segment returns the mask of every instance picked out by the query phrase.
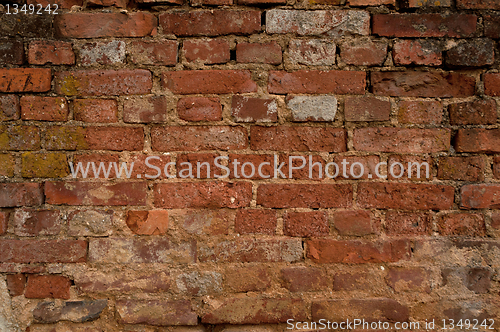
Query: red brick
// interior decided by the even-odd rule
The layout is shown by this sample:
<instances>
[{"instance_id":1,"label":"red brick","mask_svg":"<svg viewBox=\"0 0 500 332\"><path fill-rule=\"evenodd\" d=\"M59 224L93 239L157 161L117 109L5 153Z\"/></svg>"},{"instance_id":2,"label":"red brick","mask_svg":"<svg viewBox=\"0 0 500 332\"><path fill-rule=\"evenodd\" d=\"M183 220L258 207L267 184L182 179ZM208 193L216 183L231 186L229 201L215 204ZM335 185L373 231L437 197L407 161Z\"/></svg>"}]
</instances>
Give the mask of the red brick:
<instances>
[{"instance_id":1,"label":"red brick","mask_svg":"<svg viewBox=\"0 0 500 332\"><path fill-rule=\"evenodd\" d=\"M14 177L15 171L15 157L11 154L0 154L0 176L7 177Z\"/></svg>"},{"instance_id":2,"label":"red brick","mask_svg":"<svg viewBox=\"0 0 500 332\"><path fill-rule=\"evenodd\" d=\"M2 49L0 49L0 64L4 65L7 64L15 64L20 65L24 63L24 46L22 41L16 40L2 40Z\"/></svg>"},{"instance_id":3,"label":"red brick","mask_svg":"<svg viewBox=\"0 0 500 332\"><path fill-rule=\"evenodd\" d=\"M381 66L384 62L387 56L387 43L383 41L373 41L370 39L356 39L343 42L340 46L340 55L343 62L350 65L371 66Z\"/></svg>"},{"instance_id":4,"label":"red brick","mask_svg":"<svg viewBox=\"0 0 500 332\"><path fill-rule=\"evenodd\" d=\"M440 97L445 98L450 97L454 98L472 96L475 94L475 78L464 74L454 73L422 72L409 71L404 72L371 72L372 92L377 95L390 96L423 97Z\"/></svg>"},{"instance_id":5,"label":"red brick","mask_svg":"<svg viewBox=\"0 0 500 332\"><path fill-rule=\"evenodd\" d=\"M77 121L89 122L94 123L112 123L117 122L117 102L112 99L77 99L73 101L73 107L74 119Z\"/></svg>"},{"instance_id":6,"label":"red brick","mask_svg":"<svg viewBox=\"0 0 500 332\"><path fill-rule=\"evenodd\" d=\"M199 6L203 5L212 6L216 6L233 5L233 0L190 0L191 7L192 6Z\"/></svg>"},{"instance_id":7,"label":"red brick","mask_svg":"<svg viewBox=\"0 0 500 332\"><path fill-rule=\"evenodd\" d=\"M67 277L54 275L30 275L28 277L25 292L24 294L26 298L32 298L41 299L45 298L70 299L70 293L71 281Z\"/></svg>"},{"instance_id":8,"label":"red brick","mask_svg":"<svg viewBox=\"0 0 500 332\"><path fill-rule=\"evenodd\" d=\"M229 224L234 224L236 212L235 210L228 209L206 210L202 209L194 210L188 210L184 209L169 212L171 222L174 226L182 229L189 234L202 235L202 234L215 235L227 235L229 231Z\"/></svg>"},{"instance_id":9,"label":"red brick","mask_svg":"<svg viewBox=\"0 0 500 332\"><path fill-rule=\"evenodd\" d=\"M237 213L235 223L235 232L242 234L261 234L274 235L276 231L277 219L277 215L275 210L253 209L246 209L244 210L239 210Z\"/></svg>"},{"instance_id":10,"label":"red brick","mask_svg":"<svg viewBox=\"0 0 500 332\"><path fill-rule=\"evenodd\" d=\"M358 206L365 208L388 209L421 210L442 210L451 209L454 201L454 187L443 185L426 184L386 183L366 182L358 184L358 194L357 198Z\"/></svg>"},{"instance_id":11,"label":"red brick","mask_svg":"<svg viewBox=\"0 0 500 332\"><path fill-rule=\"evenodd\" d=\"M23 274L8 274L6 277L7 287L11 296L13 297L23 295L26 283L26 276Z\"/></svg>"},{"instance_id":12,"label":"red brick","mask_svg":"<svg viewBox=\"0 0 500 332\"><path fill-rule=\"evenodd\" d=\"M365 96L361 97L346 97L344 107L345 117L346 121L388 121L390 116L391 108L391 102L386 100L381 100L377 98L369 96Z\"/></svg>"},{"instance_id":13,"label":"red brick","mask_svg":"<svg viewBox=\"0 0 500 332\"><path fill-rule=\"evenodd\" d=\"M85 170L89 167L87 178L105 178L105 172L99 171L99 173L93 171L92 166L86 166L91 163L94 163L97 171L99 168L99 164L102 162L107 170L111 163L115 163L119 165L119 154L102 154L92 153L90 154L82 154L74 155L74 159L73 165L75 172L75 176L73 176L73 170L72 173L73 178L77 177L82 179L81 169L77 174L76 171L78 168L78 164L81 163L84 170ZM110 170L108 178L115 178L116 174L113 166Z\"/></svg>"},{"instance_id":14,"label":"red brick","mask_svg":"<svg viewBox=\"0 0 500 332\"><path fill-rule=\"evenodd\" d=\"M373 242L352 240L353 241L342 241L330 239L314 239L306 241L307 251L307 257L316 263L323 264L345 263L349 264L372 263L396 262L410 257L410 242L403 240L397 240Z\"/></svg>"},{"instance_id":15,"label":"red brick","mask_svg":"<svg viewBox=\"0 0 500 332\"><path fill-rule=\"evenodd\" d=\"M161 3L174 4L181 5L185 2L182 0L136 0L135 2L142 4L152 4Z\"/></svg>"},{"instance_id":16,"label":"red brick","mask_svg":"<svg viewBox=\"0 0 500 332\"><path fill-rule=\"evenodd\" d=\"M177 36L214 36L234 34L237 35L247 35L260 32L261 28L261 12L253 10L242 11L242 10L235 11L229 10L204 10L197 11L170 13L162 13L159 17L159 24L165 34L173 34Z\"/></svg>"},{"instance_id":17,"label":"red brick","mask_svg":"<svg viewBox=\"0 0 500 332\"><path fill-rule=\"evenodd\" d=\"M319 94L365 94L366 73L361 71L340 71L336 70L326 71L321 71L302 70L289 73L282 71L269 71L268 92L274 94L302 93Z\"/></svg>"},{"instance_id":18,"label":"red brick","mask_svg":"<svg viewBox=\"0 0 500 332\"><path fill-rule=\"evenodd\" d=\"M155 127L151 129L152 146L154 151L189 151L212 150L239 150L247 147L247 130L241 127L221 126L163 126L161 127Z\"/></svg>"},{"instance_id":19,"label":"red brick","mask_svg":"<svg viewBox=\"0 0 500 332\"><path fill-rule=\"evenodd\" d=\"M398 122L404 124L434 124L436 125L442 123L443 111L443 106L441 102L437 101L431 101L423 100L421 101L400 101L398 104Z\"/></svg>"},{"instance_id":20,"label":"red brick","mask_svg":"<svg viewBox=\"0 0 500 332\"><path fill-rule=\"evenodd\" d=\"M177 63L178 42L171 40L159 40L154 42L140 41L133 41L129 44L128 51L132 64L152 65L173 66Z\"/></svg>"},{"instance_id":21,"label":"red brick","mask_svg":"<svg viewBox=\"0 0 500 332\"><path fill-rule=\"evenodd\" d=\"M241 5L255 6L264 5L273 5L286 4L286 0L237 0L238 4Z\"/></svg>"},{"instance_id":22,"label":"red brick","mask_svg":"<svg viewBox=\"0 0 500 332\"><path fill-rule=\"evenodd\" d=\"M352 6L370 6L389 5L395 5L395 0L348 0L349 5Z\"/></svg>"},{"instance_id":23,"label":"red brick","mask_svg":"<svg viewBox=\"0 0 500 332\"><path fill-rule=\"evenodd\" d=\"M72 44L68 42L56 41L34 41L30 42L28 50L28 63L36 65L43 65L49 63L56 65L73 65L75 62L75 55L73 51Z\"/></svg>"},{"instance_id":24,"label":"red brick","mask_svg":"<svg viewBox=\"0 0 500 332\"><path fill-rule=\"evenodd\" d=\"M224 275L224 288L231 292L242 292L261 291L270 287L271 285L269 273L265 267L252 266L246 267L232 266L227 268Z\"/></svg>"},{"instance_id":25,"label":"red brick","mask_svg":"<svg viewBox=\"0 0 500 332\"><path fill-rule=\"evenodd\" d=\"M20 108L19 97L15 95L2 95L0 98L0 122L6 121L17 120L20 118Z\"/></svg>"},{"instance_id":26,"label":"red brick","mask_svg":"<svg viewBox=\"0 0 500 332\"><path fill-rule=\"evenodd\" d=\"M216 153L190 153L188 154L182 154L177 156L176 171L177 169L177 177L184 178L214 178L222 175L221 168L215 166L215 159L219 157L220 155ZM218 160L219 164L222 160ZM204 163L208 163L208 166Z\"/></svg>"},{"instance_id":27,"label":"red brick","mask_svg":"<svg viewBox=\"0 0 500 332\"><path fill-rule=\"evenodd\" d=\"M39 183L4 183L0 185L0 207L30 206L34 206L43 204L44 200L43 193Z\"/></svg>"},{"instance_id":28,"label":"red brick","mask_svg":"<svg viewBox=\"0 0 500 332\"><path fill-rule=\"evenodd\" d=\"M457 0L457 7L461 9L483 9L500 10L500 3L499 3L495 0Z\"/></svg>"},{"instance_id":29,"label":"red brick","mask_svg":"<svg viewBox=\"0 0 500 332\"><path fill-rule=\"evenodd\" d=\"M461 189L461 208L468 209L496 209L500 208L500 197L498 193L500 189L500 185L492 184L473 184L469 185L464 185Z\"/></svg>"},{"instance_id":30,"label":"red brick","mask_svg":"<svg viewBox=\"0 0 500 332\"><path fill-rule=\"evenodd\" d=\"M168 230L168 211L162 210L152 210L148 211L128 211L126 222L128 226L134 234L145 235L165 235Z\"/></svg>"},{"instance_id":31,"label":"red brick","mask_svg":"<svg viewBox=\"0 0 500 332\"><path fill-rule=\"evenodd\" d=\"M451 133L449 129L415 129L403 128L381 127L365 128L355 129L354 134L354 148L359 151L386 152L421 153L442 152L448 152L451 142Z\"/></svg>"},{"instance_id":32,"label":"red brick","mask_svg":"<svg viewBox=\"0 0 500 332\"><path fill-rule=\"evenodd\" d=\"M25 125L14 125L8 126L4 125L0 125L0 150L36 150L40 149L40 130L38 127Z\"/></svg>"},{"instance_id":33,"label":"red brick","mask_svg":"<svg viewBox=\"0 0 500 332\"><path fill-rule=\"evenodd\" d=\"M496 212L492 214L491 219L491 226L493 229L500 230L500 213L498 212Z\"/></svg>"},{"instance_id":34,"label":"red brick","mask_svg":"<svg viewBox=\"0 0 500 332\"><path fill-rule=\"evenodd\" d=\"M313 321L326 320L334 322L345 322L346 319L350 319L352 325L353 319L359 319L361 324L372 322L409 322L409 308L394 300L386 298L369 298L367 299L325 300L321 301L314 301L311 308Z\"/></svg>"},{"instance_id":35,"label":"red brick","mask_svg":"<svg viewBox=\"0 0 500 332\"><path fill-rule=\"evenodd\" d=\"M222 120L222 106L218 98L194 97L186 97L178 100L177 107L177 111L180 119L187 121L218 121Z\"/></svg>"},{"instance_id":36,"label":"red brick","mask_svg":"<svg viewBox=\"0 0 500 332\"><path fill-rule=\"evenodd\" d=\"M453 180L477 182L484 180L484 170L485 166L484 159L479 156L472 156L470 157L443 157L439 159L438 175L438 179L445 180Z\"/></svg>"},{"instance_id":37,"label":"red brick","mask_svg":"<svg viewBox=\"0 0 500 332\"><path fill-rule=\"evenodd\" d=\"M173 71L162 73L162 87L170 90L175 94L219 94L242 93L253 92L257 91L257 85L251 78L250 72L246 70L187 70L183 71Z\"/></svg>"},{"instance_id":38,"label":"red brick","mask_svg":"<svg viewBox=\"0 0 500 332\"><path fill-rule=\"evenodd\" d=\"M393 211L388 211L386 214L385 229L387 235L392 236L422 235L429 235L432 230L432 215L428 213Z\"/></svg>"},{"instance_id":39,"label":"red brick","mask_svg":"<svg viewBox=\"0 0 500 332\"><path fill-rule=\"evenodd\" d=\"M126 162L130 170L131 163L134 163L133 170L130 178L139 178L154 179L158 178L160 179L167 178L167 175L165 173L165 167L167 166L167 170L169 175L174 175L172 165L167 165L171 160L169 155L159 155L155 154L151 155L142 154L143 153L131 154ZM158 169L154 169L153 166L160 169L161 174L158 174ZM148 159L147 163L150 165L146 165L146 159Z\"/></svg>"},{"instance_id":40,"label":"red brick","mask_svg":"<svg viewBox=\"0 0 500 332\"><path fill-rule=\"evenodd\" d=\"M239 63L259 63L277 65L282 62L282 51L280 46L275 41L267 43L238 43L236 47L236 61Z\"/></svg>"},{"instance_id":41,"label":"red brick","mask_svg":"<svg viewBox=\"0 0 500 332\"><path fill-rule=\"evenodd\" d=\"M387 284L394 290L398 292L406 291L417 292L423 291L429 293L431 292L430 283L429 281L430 277L429 273L427 270L420 268L401 268L395 267L389 269L387 273L386 280Z\"/></svg>"},{"instance_id":42,"label":"red brick","mask_svg":"<svg viewBox=\"0 0 500 332\"><path fill-rule=\"evenodd\" d=\"M199 62L205 64L221 64L226 63L230 61L230 45L227 40L219 39L212 39L208 40L185 40L183 43L183 52L185 57L188 62Z\"/></svg>"},{"instance_id":43,"label":"red brick","mask_svg":"<svg viewBox=\"0 0 500 332\"><path fill-rule=\"evenodd\" d=\"M56 33L59 37L68 38L88 38L111 37L142 37L150 35L157 24L156 18L153 14L145 12L139 12L121 13L115 12L105 13L101 12L93 13L78 12L76 13L66 13L55 16L54 26ZM104 26L102 22L108 22Z\"/></svg>"},{"instance_id":44,"label":"red brick","mask_svg":"<svg viewBox=\"0 0 500 332\"><path fill-rule=\"evenodd\" d=\"M87 242L82 240L9 240L0 240L0 251L2 254L0 257L0 262L23 263L72 263L85 262L87 254Z\"/></svg>"},{"instance_id":45,"label":"red brick","mask_svg":"<svg viewBox=\"0 0 500 332\"><path fill-rule=\"evenodd\" d=\"M142 97L140 98L130 98L124 101L123 108L123 121L127 123L159 123L167 121L169 107L166 96L156 96Z\"/></svg>"},{"instance_id":46,"label":"red brick","mask_svg":"<svg viewBox=\"0 0 500 332\"><path fill-rule=\"evenodd\" d=\"M289 267L281 269L281 274L282 286L292 292L326 291L329 287L329 279L326 274L322 269L313 267L303 267Z\"/></svg>"},{"instance_id":47,"label":"red brick","mask_svg":"<svg viewBox=\"0 0 500 332\"><path fill-rule=\"evenodd\" d=\"M483 79L485 88L485 94L487 95L496 97L500 96L500 74L498 73L487 73L483 75Z\"/></svg>"},{"instance_id":48,"label":"red brick","mask_svg":"<svg viewBox=\"0 0 500 332\"><path fill-rule=\"evenodd\" d=\"M307 237L324 236L329 234L329 228L326 211L313 211L311 212L288 212L284 215L283 220L284 234L288 236Z\"/></svg>"},{"instance_id":49,"label":"red brick","mask_svg":"<svg viewBox=\"0 0 500 332\"><path fill-rule=\"evenodd\" d=\"M352 210L350 211L340 211L334 212L333 216L334 226L337 231L339 235L348 236L363 236L373 234L374 232L372 225L370 213L369 211L359 210Z\"/></svg>"},{"instance_id":50,"label":"red brick","mask_svg":"<svg viewBox=\"0 0 500 332\"><path fill-rule=\"evenodd\" d=\"M333 40L327 39L311 39L307 40L299 39L292 39L288 46L288 59L292 64L299 65L310 65L314 66L325 65L335 65L335 60L336 46Z\"/></svg>"},{"instance_id":51,"label":"red brick","mask_svg":"<svg viewBox=\"0 0 500 332\"><path fill-rule=\"evenodd\" d=\"M463 14L444 15L438 14L422 14L412 13L410 14L374 14L372 20L372 28L373 34L389 37L453 37L457 38L472 37L476 30L477 20L477 16L473 15Z\"/></svg>"},{"instance_id":52,"label":"red brick","mask_svg":"<svg viewBox=\"0 0 500 332\"><path fill-rule=\"evenodd\" d=\"M455 148L457 152L487 153L496 153L500 152L500 129L492 129L472 128L470 129L459 129L457 134L455 138Z\"/></svg>"},{"instance_id":53,"label":"red brick","mask_svg":"<svg viewBox=\"0 0 500 332\"><path fill-rule=\"evenodd\" d=\"M291 154L281 154L279 160L275 162L274 160L274 156L268 156L270 157L268 161L271 165L268 172L264 166L262 174L274 177L274 169L280 167L280 163L284 163L281 169L284 176L277 171L276 172L277 178L288 178L310 180L316 180L320 181L326 177L325 170L326 162L320 155L299 155L296 153ZM296 168L304 166L302 169L291 169L292 173L290 175L290 165ZM329 174L335 172L330 168L328 169ZM303 164L305 160L297 157L301 157L305 158L307 164ZM320 173L318 162L322 168ZM310 167L311 165L311 175L310 172Z\"/></svg>"},{"instance_id":54,"label":"red brick","mask_svg":"<svg viewBox=\"0 0 500 332\"><path fill-rule=\"evenodd\" d=\"M89 0L87 3L87 5L91 5L109 7L114 6L119 8L123 8L127 7L128 0Z\"/></svg>"},{"instance_id":55,"label":"red brick","mask_svg":"<svg viewBox=\"0 0 500 332\"><path fill-rule=\"evenodd\" d=\"M433 161L431 157L425 157L409 155L392 155L388 157L387 174L389 180L398 179L409 179L413 181L425 181L432 180L433 176ZM401 171L401 165L396 164L398 163L402 164L404 171Z\"/></svg>"},{"instance_id":56,"label":"red brick","mask_svg":"<svg viewBox=\"0 0 500 332\"><path fill-rule=\"evenodd\" d=\"M51 68L12 68L8 69L4 68L0 68L0 92L10 93L17 92L48 92L51 88Z\"/></svg>"},{"instance_id":57,"label":"red brick","mask_svg":"<svg viewBox=\"0 0 500 332\"><path fill-rule=\"evenodd\" d=\"M184 300L175 301L155 300L119 300L116 304L116 309L118 317L118 321L123 324L142 324L162 326L167 325L198 325L198 317L191 307L190 301Z\"/></svg>"},{"instance_id":58,"label":"red brick","mask_svg":"<svg viewBox=\"0 0 500 332\"><path fill-rule=\"evenodd\" d=\"M67 121L69 112L67 103L65 97L51 97L29 96L23 96L20 101L21 109L21 118L24 120L53 121Z\"/></svg>"},{"instance_id":59,"label":"red brick","mask_svg":"<svg viewBox=\"0 0 500 332\"><path fill-rule=\"evenodd\" d=\"M399 40L394 43L392 54L393 54L394 63L397 65L405 65L403 66L412 65L437 66L442 65L442 51L437 42L430 40Z\"/></svg>"},{"instance_id":60,"label":"red brick","mask_svg":"<svg viewBox=\"0 0 500 332\"><path fill-rule=\"evenodd\" d=\"M365 290L369 290L373 289L374 277L372 273L364 272L357 273L338 273L334 275L333 284L333 291L340 291Z\"/></svg>"},{"instance_id":61,"label":"red brick","mask_svg":"<svg viewBox=\"0 0 500 332\"><path fill-rule=\"evenodd\" d=\"M347 184L261 184L257 190L257 204L269 208L297 208L301 207L306 208L346 208L351 206L353 194L351 185Z\"/></svg>"},{"instance_id":62,"label":"red brick","mask_svg":"<svg viewBox=\"0 0 500 332\"><path fill-rule=\"evenodd\" d=\"M299 127L283 126L271 127L251 126L250 143L252 150L298 151L318 151L341 152L346 151L346 133L344 129L327 127Z\"/></svg>"},{"instance_id":63,"label":"red brick","mask_svg":"<svg viewBox=\"0 0 500 332\"><path fill-rule=\"evenodd\" d=\"M479 67L494 64L494 53L495 53L493 41L488 39L472 39L465 42L461 42L446 52L446 64L451 67Z\"/></svg>"},{"instance_id":64,"label":"red brick","mask_svg":"<svg viewBox=\"0 0 500 332\"><path fill-rule=\"evenodd\" d=\"M71 210L66 214L66 218L68 226L67 233L70 236L108 236L114 233L113 224L115 222L114 211L112 210L94 209L81 209Z\"/></svg>"},{"instance_id":65,"label":"red brick","mask_svg":"<svg viewBox=\"0 0 500 332\"><path fill-rule=\"evenodd\" d=\"M116 184L89 182L45 182L45 193L46 203L56 205L111 205L115 206L126 205L146 205L147 186L145 182L121 182Z\"/></svg>"},{"instance_id":66,"label":"red brick","mask_svg":"<svg viewBox=\"0 0 500 332\"><path fill-rule=\"evenodd\" d=\"M154 206L158 208L222 208L226 207L231 208L235 208L249 206L252 196L252 187L250 183L246 182L229 183L225 182L214 182L206 182L190 183L186 182L176 183L163 183L154 185Z\"/></svg>"},{"instance_id":67,"label":"red brick","mask_svg":"<svg viewBox=\"0 0 500 332\"><path fill-rule=\"evenodd\" d=\"M253 177L248 177L251 171L244 167L245 174L248 178L253 179L260 179L269 178L274 176L274 171L272 166L274 162L274 157L271 155L267 155L235 154L229 154L228 166L230 170L230 178L240 178L245 177L240 172L243 164L249 163L255 166L255 173ZM259 166L263 165L260 170L263 176L261 177L259 173ZM284 174L286 172L284 165L283 170ZM236 172L234 171L236 166Z\"/></svg>"},{"instance_id":68,"label":"red brick","mask_svg":"<svg viewBox=\"0 0 500 332\"><path fill-rule=\"evenodd\" d=\"M430 0L409 0L401 4L404 7L414 8L439 7L451 7L452 3L452 0L444 0L440 1Z\"/></svg>"},{"instance_id":69,"label":"red brick","mask_svg":"<svg viewBox=\"0 0 500 332\"><path fill-rule=\"evenodd\" d=\"M54 4L58 4L59 9L71 9L72 6L83 6L83 0L28 0L27 3L29 4L33 4L35 5L40 4L44 7L42 8L46 8L46 6L50 4L52 8L55 8Z\"/></svg>"},{"instance_id":70,"label":"red brick","mask_svg":"<svg viewBox=\"0 0 500 332\"><path fill-rule=\"evenodd\" d=\"M12 223L14 227L14 233L18 236L28 236L51 235L58 235L61 231L63 223L63 217L60 211L56 210L44 210L22 209L18 209L13 215Z\"/></svg>"},{"instance_id":71,"label":"red brick","mask_svg":"<svg viewBox=\"0 0 500 332\"><path fill-rule=\"evenodd\" d=\"M112 40L110 41L98 42L86 43L82 45L79 49L79 62L84 66L94 66L100 64L105 65L109 65L124 64L126 55L125 52L125 42L116 40Z\"/></svg>"},{"instance_id":72,"label":"red brick","mask_svg":"<svg viewBox=\"0 0 500 332\"><path fill-rule=\"evenodd\" d=\"M178 274L176 278L177 287L180 293L189 295L194 296L201 296L211 294L216 294L221 292L222 284L222 274L218 272L212 271L203 271L201 272L195 271L191 272L187 272Z\"/></svg>"},{"instance_id":73,"label":"red brick","mask_svg":"<svg viewBox=\"0 0 500 332\"><path fill-rule=\"evenodd\" d=\"M440 217L437 223L437 227L440 234L446 236L469 236L480 237L486 235L486 228L483 214L455 213L448 213L441 216Z\"/></svg>"},{"instance_id":74,"label":"red brick","mask_svg":"<svg viewBox=\"0 0 500 332\"><path fill-rule=\"evenodd\" d=\"M7 212L0 212L0 235L2 235L6 233L7 231L9 220L9 213Z\"/></svg>"},{"instance_id":75,"label":"red brick","mask_svg":"<svg viewBox=\"0 0 500 332\"><path fill-rule=\"evenodd\" d=\"M92 96L115 95L149 94L152 87L152 76L150 71L141 69L132 70L126 69L120 70L83 70L63 72L58 72L55 76L55 89L56 93L71 96Z\"/></svg>"},{"instance_id":76,"label":"red brick","mask_svg":"<svg viewBox=\"0 0 500 332\"><path fill-rule=\"evenodd\" d=\"M496 14L485 14L484 16L483 14L484 26L484 33L486 37L493 38L497 39L500 38L500 15Z\"/></svg>"},{"instance_id":77,"label":"red brick","mask_svg":"<svg viewBox=\"0 0 500 332\"><path fill-rule=\"evenodd\" d=\"M493 162L493 174L496 179L500 179L500 156L495 156Z\"/></svg>"},{"instance_id":78,"label":"red brick","mask_svg":"<svg viewBox=\"0 0 500 332\"><path fill-rule=\"evenodd\" d=\"M488 293L490 289L491 283L491 274L490 269L482 267L477 268L447 268L442 270L443 286L452 285L454 283L453 279L458 280L466 287L470 290L476 293L483 294Z\"/></svg>"},{"instance_id":79,"label":"red brick","mask_svg":"<svg viewBox=\"0 0 500 332\"><path fill-rule=\"evenodd\" d=\"M278 120L277 111L277 101L273 98L269 98L265 99L261 98L255 98L237 95L232 96L232 102L231 106L232 112L235 122L275 122Z\"/></svg>"}]
</instances>

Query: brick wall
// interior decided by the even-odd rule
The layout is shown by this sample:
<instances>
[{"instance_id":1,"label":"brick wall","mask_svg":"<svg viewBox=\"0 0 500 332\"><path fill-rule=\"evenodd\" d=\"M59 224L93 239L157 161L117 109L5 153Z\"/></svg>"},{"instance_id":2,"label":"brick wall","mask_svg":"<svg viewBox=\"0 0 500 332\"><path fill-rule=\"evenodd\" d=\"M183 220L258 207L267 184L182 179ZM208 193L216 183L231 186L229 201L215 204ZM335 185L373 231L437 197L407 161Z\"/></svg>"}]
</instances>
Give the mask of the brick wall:
<instances>
[{"instance_id":1,"label":"brick wall","mask_svg":"<svg viewBox=\"0 0 500 332\"><path fill-rule=\"evenodd\" d=\"M60 332L137 331L153 332L178 331L262 332L287 330L287 320L304 321L361 319L386 322L422 322L467 319L500 328L500 129L498 125L500 2L493 0L139 0L28 0L28 4L59 5L57 14L13 14L14 1L3 5L0 27L0 331ZM331 179L296 170L292 180L286 176L297 164L289 162L288 156L304 156L322 166L344 160L361 163L371 173L358 177L351 173ZM73 177L71 169L79 163L135 163L131 177L118 176L118 169L110 168L109 179ZM201 169L199 178L170 178L181 173L184 163L205 162L214 166L218 159L230 169L230 177L218 178ZM263 169L272 175L274 160L284 164L279 177L243 177L234 172L235 159L243 163L270 163ZM427 161L430 173L418 179L407 169L402 176L372 177L375 168L385 174L392 165ZM152 165L162 172L159 178L147 178Z\"/></svg>"}]
</instances>

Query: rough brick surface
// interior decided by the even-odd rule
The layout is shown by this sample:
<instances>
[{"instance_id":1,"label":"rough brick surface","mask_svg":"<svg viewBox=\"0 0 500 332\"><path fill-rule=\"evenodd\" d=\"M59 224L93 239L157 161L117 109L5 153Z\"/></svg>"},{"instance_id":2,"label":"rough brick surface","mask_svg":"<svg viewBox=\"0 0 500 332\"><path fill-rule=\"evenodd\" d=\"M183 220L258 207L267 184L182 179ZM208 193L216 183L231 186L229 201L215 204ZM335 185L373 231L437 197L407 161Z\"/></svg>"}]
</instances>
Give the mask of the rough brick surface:
<instances>
[{"instance_id":1,"label":"rough brick surface","mask_svg":"<svg viewBox=\"0 0 500 332\"><path fill-rule=\"evenodd\" d=\"M282 53L281 48L275 41L270 43L238 43L236 50L236 58L237 62L242 63L262 63L276 65L282 63Z\"/></svg>"},{"instance_id":2,"label":"rough brick surface","mask_svg":"<svg viewBox=\"0 0 500 332\"><path fill-rule=\"evenodd\" d=\"M72 44L67 42L53 41L34 41L29 44L28 53L28 63L36 65L43 65L49 63L56 65L71 65L75 63L75 55L73 51Z\"/></svg>"},{"instance_id":3,"label":"rough brick surface","mask_svg":"<svg viewBox=\"0 0 500 332\"><path fill-rule=\"evenodd\" d=\"M8 93L19 92L46 92L50 90L51 78L51 70L47 68L14 68L8 69L2 68L0 71L0 92Z\"/></svg>"},{"instance_id":4,"label":"rough brick surface","mask_svg":"<svg viewBox=\"0 0 500 332\"><path fill-rule=\"evenodd\" d=\"M236 122L277 122L277 104L275 100L271 98L268 99L252 98L237 95L232 98L231 110L232 108L232 115Z\"/></svg>"},{"instance_id":5,"label":"rough brick surface","mask_svg":"<svg viewBox=\"0 0 500 332\"><path fill-rule=\"evenodd\" d=\"M374 97L368 96L363 97L349 97L345 99L344 106L345 117L346 121L385 121L389 120L391 109L391 105L389 101L381 100Z\"/></svg>"},{"instance_id":6,"label":"rough brick surface","mask_svg":"<svg viewBox=\"0 0 500 332\"><path fill-rule=\"evenodd\" d=\"M162 86L177 94L196 94L200 93L209 94L247 93L256 91L257 87L254 81L252 81L249 71L239 70L207 70L205 71L193 71L171 72L164 73L162 80Z\"/></svg>"},{"instance_id":7,"label":"rough brick surface","mask_svg":"<svg viewBox=\"0 0 500 332\"><path fill-rule=\"evenodd\" d=\"M131 60L134 64L153 65L164 65L168 66L175 65L178 57L177 52L178 45L177 41L165 40L154 42L134 41L129 44L128 51L131 56Z\"/></svg>"},{"instance_id":8,"label":"rough brick surface","mask_svg":"<svg viewBox=\"0 0 500 332\"><path fill-rule=\"evenodd\" d=\"M490 129L473 128L469 129L459 129L457 134L455 138L455 149L459 152L490 153L496 153L500 152L500 130L496 129Z\"/></svg>"},{"instance_id":9,"label":"rough brick surface","mask_svg":"<svg viewBox=\"0 0 500 332\"><path fill-rule=\"evenodd\" d=\"M218 64L225 63L229 62L230 58L230 45L228 41L220 39L213 39L209 40L188 40L183 43L183 51L187 61L190 62L194 62L198 61L205 64Z\"/></svg>"},{"instance_id":10,"label":"rough brick surface","mask_svg":"<svg viewBox=\"0 0 500 332\"><path fill-rule=\"evenodd\" d=\"M442 64L442 52L438 44L438 43L428 40L398 40L393 47L393 56L395 64L400 65L410 65L414 64L417 65L438 66Z\"/></svg>"},{"instance_id":11,"label":"rough brick surface","mask_svg":"<svg viewBox=\"0 0 500 332\"><path fill-rule=\"evenodd\" d=\"M67 102L65 98L57 97L48 97L26 96L21 98L20 102L21 110L21 118L24 120L53 121L67 121L69 112Z\"/></svg>"},{"instance_id":12,"label":"rough brick surface","mask_svg":"<svg viewBox=\"0 0 500 332\"><path fill-rule=\"evenodd\" d=\"M28 277L25 292L24 294L26 298L48 298L69 299L70 297L69 291L71 284L70 280L66 277L62 276L50 275L34 275Z\"/></svg>"},{"instance_id":13,"label":"rough brick surface","mask_svg":"<svg viewBox=\"0 0 500 332\"><path fill-rule=\"evenodd\" d=\"M193 97L180 98L177 104L177 112L180 119L187 121L217 121L222 119L222 107L220 103L219 99L215 98Z\"/></svg>"}]
</instances>

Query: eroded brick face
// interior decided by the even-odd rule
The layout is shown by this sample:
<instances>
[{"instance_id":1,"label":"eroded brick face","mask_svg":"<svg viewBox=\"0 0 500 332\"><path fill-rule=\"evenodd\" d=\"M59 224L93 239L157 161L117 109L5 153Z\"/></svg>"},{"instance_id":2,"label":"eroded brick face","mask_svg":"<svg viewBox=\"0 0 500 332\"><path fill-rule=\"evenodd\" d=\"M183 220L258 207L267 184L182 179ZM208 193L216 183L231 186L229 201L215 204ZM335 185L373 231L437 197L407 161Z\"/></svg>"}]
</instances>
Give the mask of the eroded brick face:
<instances>
[{"instance_id":1,"label":"eroded brick face","mask_svg":"<svg viewBox=\"0 0 500 332\"><path fill-rule=\"evenodd\" d=\"M0 331L44 332L272 332L325 330L304 322L366 320L374 332L396 330L395 322L420 323L400 330L433 331L468 321L499 331L500 211L500 129L498 119L500 100L500 1L494 0L31 0L3 2L0 32ZM329 330L369 330L358 326L333 327ZM29 14L29 6L42 7L40 13ZM424 325L434 319L436 326Z\"/></svg>"}]
</instances>

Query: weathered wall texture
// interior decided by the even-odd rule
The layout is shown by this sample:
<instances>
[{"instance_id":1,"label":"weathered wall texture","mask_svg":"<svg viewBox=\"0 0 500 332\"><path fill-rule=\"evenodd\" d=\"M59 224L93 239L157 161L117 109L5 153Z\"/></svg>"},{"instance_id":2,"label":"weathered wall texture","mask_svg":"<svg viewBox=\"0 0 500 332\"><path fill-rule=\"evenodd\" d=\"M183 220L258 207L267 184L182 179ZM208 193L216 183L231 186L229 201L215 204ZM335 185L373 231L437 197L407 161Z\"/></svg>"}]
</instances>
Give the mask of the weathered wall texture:
<instances>
[{"instance_id":1,"label":"weathered wall texture","mask_svg":"<svg viewBox=\"0 0 500 332\"><path fill-rule=\"evenodd\" d=\"M4 5L0 22L0 331L42 332L152 331L284 331L287 318L302 321L361 319L398 322L440 319L500 320L500 129L498 125L500 2L495 0L287 0L84 0L57 0L58 14L8 14ZM147 178L146 156L157 156L153 163L161 167L171 161L170 173L180 172L182 162L213 161L219 155L245 162L273 161L274 153L284 162L289 155L312 155L315 162L360 162L372 173L377 162L430 162L429 178L363 178L309 179L306 170L295 173L294 179L231 178L191 179ZM69 163L88 162L135 162L132 179L117 179L113 168L108 179L72 179Z\"/></svg>"}]
</instances>

